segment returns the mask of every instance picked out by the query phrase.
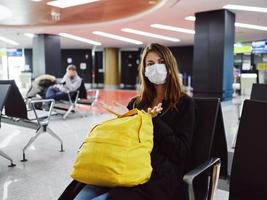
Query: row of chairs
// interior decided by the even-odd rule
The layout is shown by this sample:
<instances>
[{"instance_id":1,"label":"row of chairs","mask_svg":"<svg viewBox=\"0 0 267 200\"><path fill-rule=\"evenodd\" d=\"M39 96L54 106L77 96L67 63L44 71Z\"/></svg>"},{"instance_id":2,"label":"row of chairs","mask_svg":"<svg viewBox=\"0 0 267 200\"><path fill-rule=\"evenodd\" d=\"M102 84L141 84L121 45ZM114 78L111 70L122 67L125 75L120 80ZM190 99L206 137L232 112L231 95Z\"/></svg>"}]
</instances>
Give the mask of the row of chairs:
<instances>
[{"instance_id":1,"label":"row of chairs","mask_svg":"<svg viewBox=\"0 0 267 200\"><path fill-rule=\"evenodd\" d=\"M229 198L230 200L241 199L267 199L267 184L266 180L267 174L266 170L267 168L267 162L264 158L267 151L267 132L265 124L266 123L265 116L267 113L267 84L258 84L254 83L251 91L250 100L245 100L244 102L237 135L231 173Z\"/></svg>"},{"instance_id":2,"label":"row of chairs","mask_svg":"<svg viewBox=\"0 0 267 200\"><path fill-rule=\"evenodd\" d=\"M267 112L267 102L251 100L245 100L242 111L237 137L232 166L230 182L230 186L229 199L233 200L238 199L267 199L267 192L266 194L267 186L266 178L267 176L267 162L264 158L267 151L267 138L266 129L265 122L266 124L265 116Z\"/></svg>"},{"instance_id":3,"label":"row of chairs","mask_svg":"<svg viewBox=\"0 0 267 200\"><path fill-rule=\"evenodd\" d=\"M254 84L252 88L251 99L244 101L242 112L239 125L230 177L228 177L227 162L227 149L221 147L225 146L224 130L223 123L219 123L215 125L215 134L208 136L207 132L206 137L214 137L213 142L213 146L210 152L211 156L220 158L221 164L220 178L226 179L229 178L229 200L263 199L267 199L267 184L266 180L267 174L267 162L264 158L267 151L267 140L265 115L267 114L267 84ZM214 199L214 192L216 188L218 178L219 164L215 164L213 168L213 175L201 175L196 169L184 176L185 183L188 183L188 195L186 199L195 200ZM195 151L203 151L208 148L207 142L210 140L201 138L206 134L200 135L201 131L197 131L192 142L198 141L192 145L193 149L193 156ZM194 173L202 177L192 184L193 180L191 176ZM207 168L205 164L202 164L200 168L205 169ZM211 162L216 160L216 158L211 159L213 160L206 162L214 164ZM194 156L199 156L200 152L196 152ZM203 121L196 123L199 127L199 123L203 125ZM217 121L220 122L220 115L219 113ZM210 178L210 185L207 184ZM199 106L199 101L195 103ZM204 120L209 118L205 116ZM197 119L202 116L198 115ZM178 195L176 199L180 199ZM214 187L211 182L215 180L213 183Z\"/></svg>"},{"instance_id":4,"label":"row of chairs","mask_svg":"<svg viewBox=\"0 0 267 200\"><path fill-rule=\"evenodd\" d=\"M0 117L0 121L1 120L2 112L2 110L5 104L7 97L9 93L10 87L10 85L0 85L0 115L1 113ZM7 154L0 150L0 155L10 161L11 165L10 163L9 167L13 167L16 166L13 162L13 161ZM1 121L0 122L0 128L1 126Z\"/></svg>"},{"instance_id":5,"label":"row of chairs","mask_svg":"<svg viewBox=\"0 0 267 200\"><path fill-rule=\"evenodd\" d=\"M14 80L0 80L0 126L2 122L7 123L28 128L33 129L36 131L35 135L31 137L28 143L24 147L22 151L23 155L22 161L27 161L25 152L30 145L43 133L45 132L49 134L53 137L60 142L60 151L63 152L63 142L61 138L53 131L48 127L50 119L55 103L55 101L50 99L36 99L34 100L28 99L25 101L20 92ZM87 98L87 92L83 81L81 86L77 92L73 93L68 93L69 101L66 103L69 104L63 117L65 119L72 111L76 111L77 103L80 103L93 106L97 101L99 94L99 90L96 90L95 94ZM50 105L48 111L36 109L36 104L43 104ZM12 163L8 166L15 166L12 159L4 152L0 151L0 155L7 159Z\"/></svg>"},{"instance_id":6,"label":"row of chairs","mask_svg":"<svg viewBox=\"0 0 267 200\"><path fill-rule=\"evenodd\" d=\"M266 96L267 90L267 85L255 85L251 100L245 100L244 103L238 130L233 160L229 182L229 200L236 200L267 199L267 184L266 180L267 174L267 162L265 158L265 154L267 151L267 133L265 123L266 123L265 116L267 113L267 100ZM203 184L203 180L196 183L195 188L196 192L202 191L202 194L205 194L205 190L209 188L210 193L214 192L214 187L207 187L207 184ZM213 199L214 195L201 196L191 191L191 188L189 184L189 199L192 200L197 199L201 200L206 199ZM219 134L215 134L214 137L218 136ZM224 176L224 173L220 174ZM214 184L216 185L216 180ZM211 177L211 179L215 176Z\"/></svg>"},{"instance_id":7,"label":"row of chairs","mask_svg":"<svg viewBox=\"0 0 267 200\"><path fill-rule=\"evenodd\" d=\"M29 106L26 105L24 100L17 87L14 80L0 80L1 93L0 100L1 122L11 124L28 128L35 130L35 135L31 137L28 143L24 147L22 151L23 157L21 161L27 161L26 157L25 152L30 145L43 133L47 133L60 142L60 151L63 152L63 142L61 138L54 132L49 128L49 124L51 113L53 109L54 104L54 100L37 100L29 101L28 104ZM49 103L50 106L48 111L39 110L35 109L35 103ZM14 166L12 159L10 157L4 156L6 158L11 161L11 166Z\"/></svg>"},{"instance_id":8,"label":"row of chairs","mask_svg":"<svg viewBox=\"0 0 267 200\"><path fill-rule=\"evenodd\" d=\"M264 158L265 154L267 151L267 139L265 121L265 116L267 113L267 84L253 84L250 100L245 100L244 102L237 135L232 166L231 169L231 175L229 178L229 200L263 199L267 199L267 192L266 194L267 184L266 180L267 174L267 162ZM192 195L189 189L189 199L213 199L212 196L200 196ZM200 181L198 186L196 184L196 191L205 189L207 185L203 185ZM216 150L221 152L215 155L225 155L219 146ZM224 172L220 174L221 178L225 178L225 173ZM217 130L223 131L222 127L217 127ZM216 141L220 141L224 143L223 139L215 139ZM214 137L224 135L216 133ZM210 188L211 193L214 188ZM212 152L216 152L213 148Z\"/></svg>"},{"instance_id":9,"label":"row of chairs","mask_svg":"<svg viewBox=\"0 0 267 200\"><path fill-rule=\"evenodd\" d=\"M80 104L90 105L91 107L95 105L99 97L99 90L88 90L86 89L84 81L82 80L81 84L77 91L73 92L67 92L68 96L68 100L66 101L64 101L56 102L54 108L57 109L63 110L67 111L63 114L63 119L65 119L73 112L77 112L77 105ZM90 93L90 95L87 94Z\"/></svg>"}]
</instances>

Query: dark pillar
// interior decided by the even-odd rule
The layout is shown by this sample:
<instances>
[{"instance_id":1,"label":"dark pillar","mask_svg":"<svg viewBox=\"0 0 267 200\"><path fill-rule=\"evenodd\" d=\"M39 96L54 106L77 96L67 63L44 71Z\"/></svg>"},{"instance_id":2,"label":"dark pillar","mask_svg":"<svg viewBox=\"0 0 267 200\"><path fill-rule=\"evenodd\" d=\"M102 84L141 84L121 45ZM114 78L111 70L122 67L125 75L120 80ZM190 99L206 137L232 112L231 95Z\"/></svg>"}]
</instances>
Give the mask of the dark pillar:
<instances>
[{"instance_id":1,"label":"dark pillar","mask_svg":"<svg viewBox=\"0 0 267 200\"><path fill-rule=\"evenodd\" d=\"M233 59L234 36L235 32L234 26L235 20L235 15L231 12L227 10L218 10L214 11L196 13L195 31L193 65L193 82L194 96L220 97L224 100L231 99L232 95Z\"/></svg>"},{"instance_id":2,"label":"dark pillar","mask_svg":"<svg viewBox=\"0 0 267 200\"><path fill-rule=\"evenodd\" d=\"M48 74L53 75L57 77L61 77L61 54L60 41L60 37L56 35L40 34L36 36L35 36L33 40L33 76L36 77L43 74Z\"/></svg>"},{"instance_id":3,"label":"dark pillar","mask_svg":"<svg viewBox=\"0 0 267 200\"><path fill-rule=\"evenodd\" d=\"M121 65L121 75L120 73L121 79L121 86L125 89L135 89L136 87L138 71L138 67L140 54L140 51L136 50L137 51L131 50L133 51L120 51L121 54L120 55L121 61L120 59Z\"/></svg>"}]
</instances>

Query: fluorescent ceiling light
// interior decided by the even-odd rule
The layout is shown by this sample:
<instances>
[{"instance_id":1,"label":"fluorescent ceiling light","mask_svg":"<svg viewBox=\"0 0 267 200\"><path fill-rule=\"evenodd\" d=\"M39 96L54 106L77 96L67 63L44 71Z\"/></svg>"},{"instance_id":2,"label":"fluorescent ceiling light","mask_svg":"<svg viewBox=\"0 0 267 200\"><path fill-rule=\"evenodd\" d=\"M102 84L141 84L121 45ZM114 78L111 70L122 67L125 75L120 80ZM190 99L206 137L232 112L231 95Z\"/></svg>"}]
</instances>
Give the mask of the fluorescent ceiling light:
<instances>
[{"instance_id":1,"label":"fluorescent ceiling light","mask_svg":"<svg viewBox=\"0 0 267 200\"><path fill-rule=\"evenodd\" d=\"M173 31L178 32L188 33L191 34L195 34L195 31L193 30L182 28L177 27L173 26L164 25L160 24L151 24L150 26L154 28L156 28L160 29Z\"/></svg>"},{"instance_id":2,"label":"fluorescent ceiling light","mask_svg":"<svg viewBox=\"0 0 267 200\"><path fill-rule=\"evenodd\" d=\"M15 45L19 45L20 44L14 41L9 39L2 36L0 36L0 40L9 44Z\"/></svg>"},{"instance_id":3,"label":"fluorescent ceiling light","mask_svg":"<svg viewBox=\"0 0 267 200\"><path fill-rule=\"evenodd\" d=\"M96 41L90 40L89 39L77 36L66 33L59 33L60 36L71 39L79 41L86 43L87 43L98 46L102 44L101 43Z\"/></svg>"},{"instance_id":4,"label":"fluorescent ceiling light","mask_svg":"<svg viewBox=\"0 0 267 200\"><path fill-rule=\"evenodd\" d=\"M180 40L176 38L170 37L165 36L152 33L141 31L133 29L128 28L124 28L120 30L122 30L122 31L135 34L140 35L146 36L150 37L155 38L166 40L168 41L179 42Z\"/></svg>"},{"instance_id":5,"label":"fluorescent ceiling light","mask_svg":"<svg viewBox=\"0 0 267 200\"><path fill-rule=\"evenodd\" d=\"M237 10L249 11L256 12L262 12L267 13L267 8L261 7L248 6L240 5L228 4L222 7L226 9Z\"/></svg>"},{"instance_id":6,"label":"fluorescent ceiling light","mask_svg":"<svg viewBox=\"0 0 267 200\"><path fill-rule=\"evenodd\" d=\"M194 16L189 16L185 17L185 20L191 21L195 21L196 19L196 17Z\"/></svg>"},{"instance_id":7,"label":"fluorescent ceiling light","mask_svg":"<svg viewBox=\"0 0 267 200\"><path fill-rule=\"evenodd\" d=\"M33 38L35 35L31 33L24 33L24 35L28 37Z\"/></svg>"},{"instance_id":8,"label":"fluorescent ceiling light","mask_svg":"<svg viewBox=\"0 0 267 200\"><path fill-rule=\"evenodd\" d=\"M238 23L236 21L235 26L236 27L244 28L251 29L260 30L267 31L267 27L265 26L254 25L252 24Z\"/></svg>"},{"instance_id":9,"label":"fluorescent ceiling light","mask_svg":"<svg viewBox=\"0 0 267 200\"><path fill-rule=\"evenodd\" d=\"M100 0L57 0L53 1L47 2L48 5L61 8L64 8L76 6L84 4L92 3Z\"/></svg>"},{"instance_id":10,"label":"fluorescent ceiling light","mask_svg":"<svg viewBox=\"0 0 267 200\"><path fill-rule=\"evenodd\" d=\"M0 20L1 20L12 17L12 13L10 9L4 6L0 5Z\"/></svg>"},{"instance_id":11,"label":"fluorescent ceiling light","mask_svg":"<svg viewBox=\"0 0 267 200\"><path fill-rule=\"evenodd\" d=\"M139 45L144 43L143 42L136 40L125 37L112 34L99 31L95 31L92 33L98 35L103 36L109 38L118 40L131 43Z\"/></svg>"}]
</instances>

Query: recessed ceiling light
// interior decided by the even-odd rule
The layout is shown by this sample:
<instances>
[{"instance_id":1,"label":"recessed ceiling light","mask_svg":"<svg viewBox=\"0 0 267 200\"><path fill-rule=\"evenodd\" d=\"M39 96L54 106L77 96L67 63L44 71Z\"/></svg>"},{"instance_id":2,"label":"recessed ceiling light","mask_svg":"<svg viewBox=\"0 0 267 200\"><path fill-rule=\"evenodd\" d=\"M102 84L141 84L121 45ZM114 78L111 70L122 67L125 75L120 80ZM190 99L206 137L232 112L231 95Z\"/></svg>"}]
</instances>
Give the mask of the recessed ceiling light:
<instances>
[{"instance_id":1,"label":"recessed ceiling light","mask_svg":"<svg viewBox=\"0 0 267 200\"><path fill-rule=\"evenodd\" d=\"M0 36L0 40L9 44L15 45L16 46L20 44L18 43L15 41L14 41L2 36Z\"/></svg>"},{"instance_id":2,"label":"recessed ceiling light","mask_svg":"<svg viewBox=\"0 0 267 200\"><path fill-rule=\"evenodd\" d=\"M230 4L228 4L222 7L226 9L237 10L249 11L256 12L262 12L267 13L267 8L261 7L248 6L240 5Z\"/></svg>"},{"instance_id":3,"label":"recessed ceiling light","mask_svg":"<svg viewBox=\"0 0 267 200\"><path fill-rule=\"evenodd\" d=\"M29 33L24 33L25 36L32 38L36 35L35 34Z\"/></svg>"},{"instance_id":4,"label":"recessed ceiling light","mask_svg":"<svg viewBox=\"0 0 267 200\"><path fill-rule=\"evenodd\" d=\"M92 3L100 0L57 0L53 1L47 2L48 5L56 7L63 8L72 7L84 4Z\"/></svg>"},{"instance_id":5,"label":"recessed ceiling light","mask_svg":"<svg viewBox=\"0 0 267 200\"><path fill-rule=\"evenodd\" d=\"M189 16L185 17L185 20L191 21L195 21L196 19L196 17L194 16Z\"/></svg>"},{"instance_id":6,"label":"recessed ceiling light","mask_svg":"<svg viewBox=\"0 0 267 200\"><path fill-rule=\"evenodd\" d=\"M151 24L150 26L154 28L156 28L160 29L173 31L178 32L188 33L191 34L195 34L195 31L193 30L182 28L177 27L173 26L164 25L160 24Z\"/></svg>"},{"instance_id":7,"label":"recessed ceiling light","mask_svg":"<svg viewBox=\"0 0 267 200\"><path fill-rule=\"evenodd\" d=\"M135 34L139 35L146 36L154 38L166 40L168 41L179 42L180 40L176 38L165 36L152 33L141 31L133 29L128 28L124 28L120 30L122 30L122 31Z\"/></svg>"},{"instance_id":8,"label":"recessed ceiling light","mask_svg":"<svg viewBox=\"0 0 267 200\"><path fill-rule=\"evenodd\" d=\"M143 42L136 40L121 36L117 35L104 32L99 31L95 31L92 33L98 35L103 36L109 38L118 40L131 43L139 45L144 43Z\"/></svg>"},{"instance_id":9,"label":"recessed ceiling light","mask_svg":"<svg viewBox=\"0 0 267 200\"><path fill-rule=\"evenodd\" d=\"M91 40L86 38L81 37L66 33L59 33L58 35L62 36L63 37L79 41L90 44L98 46L102 44L101 43L96 41Z\"/></svg>"},{"instance_id":10,"label":"recessed ceiling light","mask_svg":"<svg viewBox=\"0 0 267 200\"><path fill-rule=\"evenodd\" d=\"M260 30L267 31L267 27L265 26L254 25L252 24L238 23L236 21L235 26L236 27L244 28L251 29Z\"/></svg>"},{"instance_id":11,"label":"recessed ceiling light","mask_svg":"<svg viewBox=\"0 0 267 200\"><path fill-rule=\"evenodd\" d=\"M31 0L34 2L41 2L43 0Z\"/></svg>"},{"instance_id":12,"label":"recessed ceiling light","mask_svg":"<svg viewBox=\"0 0 267 200\"><path fill-rule=\"evenodd\" d=\"M12 13L10 9L4 6L0 5L0 20L1 20L12 17Z\"/></svg>"}]
</instances>

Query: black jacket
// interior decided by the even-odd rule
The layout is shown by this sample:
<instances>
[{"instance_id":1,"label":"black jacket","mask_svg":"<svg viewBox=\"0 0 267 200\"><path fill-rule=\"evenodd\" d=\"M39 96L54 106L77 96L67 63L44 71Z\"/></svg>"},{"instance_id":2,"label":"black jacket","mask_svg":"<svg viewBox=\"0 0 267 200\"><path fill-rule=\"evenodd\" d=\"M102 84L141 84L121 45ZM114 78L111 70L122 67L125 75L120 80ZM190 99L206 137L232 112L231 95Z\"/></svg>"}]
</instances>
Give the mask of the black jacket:
<instances>
[{"instance_id":1,"label":"black jacket","mask_svg":"<svg viewBox=\"0 0 267 200\"><path fill-rule=\"evenodd\" d=\"M189 96L183 96L176 105L177 109L169 110L165 112L168 103L163 102L163 108L162 115L153 118L154 134L154 146L151 155L151 162L153 169L152 175L149 181L145 184L133 187L125 188L120 187L110 190L108 200L172 200L175 196L176 192L180 187L184 173L185 161L191 149L191 142L193 134L195 115L194 102ZM84 185L77 182L78 181L73 181L66 189L59 199L64 200L74 199L73 198L81 189ZM129 110L133 108L133 103L135 99L132 99L128 106Z\"/></svg>"}]
</instances>

